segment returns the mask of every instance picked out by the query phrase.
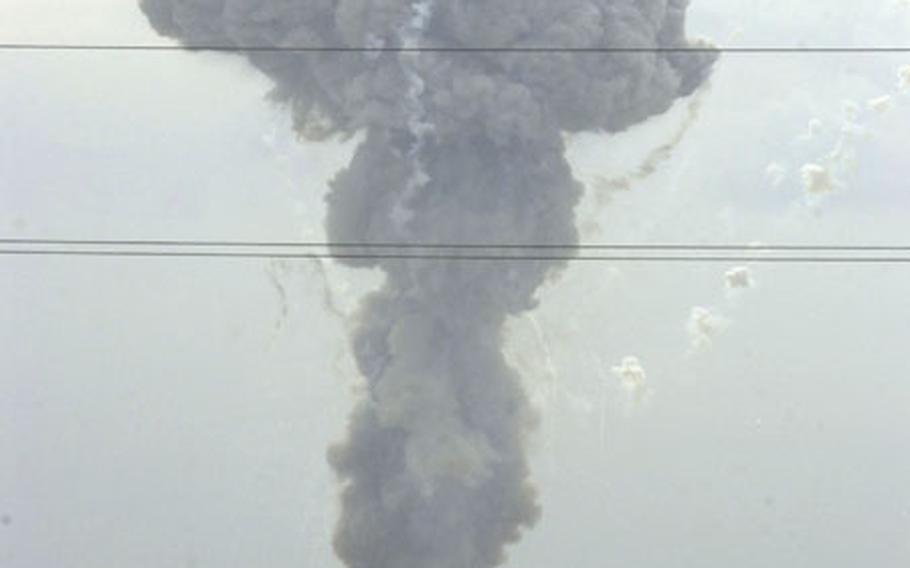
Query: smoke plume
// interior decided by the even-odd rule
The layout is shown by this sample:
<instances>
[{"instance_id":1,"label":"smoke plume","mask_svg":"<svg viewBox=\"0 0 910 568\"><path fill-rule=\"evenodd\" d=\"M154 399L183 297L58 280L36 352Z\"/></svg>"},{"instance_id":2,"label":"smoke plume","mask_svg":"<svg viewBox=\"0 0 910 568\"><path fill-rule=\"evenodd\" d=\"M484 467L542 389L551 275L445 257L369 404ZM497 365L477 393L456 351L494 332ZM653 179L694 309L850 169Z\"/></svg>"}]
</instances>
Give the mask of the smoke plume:
<instances>
[{"instance_id":1,"label":"smoke plume","mask_svg":"<svg viewBox=\"0 0 910 568\"><path fill-rule=\"evenodd\" d=\"M487 243L575 244L574 210L582 191L564 156L563 132L619 131L669 108L673 101L694 91L708 76L715 53L648 52L644 53L386 50L345 52L245 52L250 62L274 81L273 97L289 106L301 134L309 139L365 134L350 165L331 184L326 225L329 240L336 243L482 244ZM516 374L500 352L505 319L535 308L535 291L548 275L563 268L565 260L523 260L491 261L369 258L343 260L353 266L380 268L387 277L382 289L364 300L351 344L369 391L351 415L347 439L328 453L342 485L342 511L335 537L336 554L351 568L485 568L505 562L505 548L536 522L540 514L525 453L526 439L537 420ZM158 32L195 46L430 48L590 48L690 46L684 32L686 0L141 0L142 8ZM336 247L332 252L357 252Z\"/></svg>"}]
</instances>

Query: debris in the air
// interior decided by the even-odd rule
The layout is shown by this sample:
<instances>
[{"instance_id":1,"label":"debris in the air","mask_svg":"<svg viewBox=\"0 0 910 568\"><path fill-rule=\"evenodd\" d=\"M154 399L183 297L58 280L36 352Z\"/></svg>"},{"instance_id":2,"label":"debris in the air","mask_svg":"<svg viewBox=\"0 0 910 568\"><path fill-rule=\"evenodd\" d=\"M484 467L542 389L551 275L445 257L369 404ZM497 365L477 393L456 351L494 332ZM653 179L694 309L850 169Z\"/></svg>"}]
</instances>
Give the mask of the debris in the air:
<instances>
[{"instance_id":1,"label":"debris in the air","mask_svg":"<svg viewBox=\"0 0 910 568\"><path fill-rule=\"evenodd\" d=\"M910 93L910 64L902 67L899 71L899 81L898 85L900 90L906 93Z\"/></svg>"},{"instance_id":2,"label":"debris in the air","mask_svg":"<svg viewBox=\"0 0 910 568\"><path fill-rule=\"evenodd\" d=\"M629 392L634 394L639 392L644 388L646 380L646 374L638 358L633 356L628 356L623 359L620 365L611 367L611 372L622 382L622 386Z\"/></svg>"},{"instance_id":3,"label":"debris in the air","mask_svg":"<svg viewBox=\"0 0 910 568\"><path fill-rule=\"evenodd\" d=\"M629 356L624 358L620 364L612 367L611 371L614 376L620 380L622 388L627 393L626 406L626 411L630 412L644 404L647 400L652 395L653 391L647 384L647 375L638 358L634 356ZM602 441L603 439L603 422L604 418L602 416Z\"/></svg>"},{"instance_id":4,"label":"debris in the air","mask_svg":"<svg viewBox=\"0 0 910 568\"><path fill-rule=\"evenodd\" d=\"M806 192L811 195L820 195L829 193L834 190L834 182L830 172L825 166L813 163L809 163L802 167L801 172L804 185Z\"/></svg>"},{"instance_id":5,"label":"debris in the air","mask_svg":"<svg viewBox=\"0 0 910 568\"><path fill-rule=\"evenodd\" d=\"M845 121L851 123L856 122L859 117L860 113L860 105L853 101L848 100L843 102L843 109Z\"/></svg>"},{"instance_id":6,"label":"debris in the air","mask_svg":"<svg viewBox=\"0 0 910 568\"><path fill-rule=\"evenodd\" d=\"M728 326L728 320L716 314L711 310L707 308L696 306L691 311L687 326L691 346L693 351L698 351L712 346L714 338Z\"/></svg>"},{"instance_id":7,"label":"debris in the air","mask_svg":"<svg viewBox=\"0 0 910 568\"><path fill-rule=\"evenodd\" d=\"M729 289L744 289L754 287L754 281L750 267L742 266L730 269L725 274L726 287Z\"/></svg>"},{"instance_id":8,"label":"debris in the air","mask_svg":"<svg viewBox=\"0 0 910 568\"><path fill-rule=\"evenodd\" d=\"M785 179L787 174L786 169L783 165L777 162L773 162L766 167L765 174L773 189L781 186Z\"/></svg>"},{"instance_id":9,"label":"debris in the air","mask_svg":"<svg viewBox=\"0 0 910 568\"><path fill-rule=\"evenodd\" d=\"M893 105L893 101L891 96L887 95L869 100L867 104L869 108L875 111L880 113L884 113L891 109Z\"/></svg>"}]
</instances>

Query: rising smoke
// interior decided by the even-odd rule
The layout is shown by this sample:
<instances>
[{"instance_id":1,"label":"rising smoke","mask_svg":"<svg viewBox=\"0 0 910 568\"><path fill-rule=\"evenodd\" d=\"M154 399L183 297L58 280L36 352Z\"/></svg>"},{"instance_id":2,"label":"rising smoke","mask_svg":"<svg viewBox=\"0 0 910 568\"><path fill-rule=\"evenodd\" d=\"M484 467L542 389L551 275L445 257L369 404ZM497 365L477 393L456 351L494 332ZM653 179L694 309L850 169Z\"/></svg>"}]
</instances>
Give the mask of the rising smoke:
<instances>
[{"instance_id":1,"label":"rising smoke","mask_svg":"<svg viewBox=\"0 0 910 568\"><path fill-rule=\"evenodd\" d=\"M301 135L311 139L365 133L351 163L331 184L326 225L329 240L336 243L501 243L576 244L574 209L582 191L564 156L563 132L619 131L669 108L675 99L692 93L708 76L715 53L418 52L356 51L339 53L247 52L249 61L274 81L274 98L289 105ZM505 547L535 523L540 514L525 454L526 438L537 420L516 374L500 353L505 319L535 307L535 292L545 278L566 265L564 260L486 262L482 260L346 259L348 265L379 268L387 275L383 288L364 300L352 340L356 361L370 388L351 416L347 440L330 450L329 459L342 483L342 512L335 538L336 553L351 568L485 568L505 561ZM685 47L685 0L144 0L140 4L157 31L191 45L305 47Z\"/></svg>"}]
</instances>

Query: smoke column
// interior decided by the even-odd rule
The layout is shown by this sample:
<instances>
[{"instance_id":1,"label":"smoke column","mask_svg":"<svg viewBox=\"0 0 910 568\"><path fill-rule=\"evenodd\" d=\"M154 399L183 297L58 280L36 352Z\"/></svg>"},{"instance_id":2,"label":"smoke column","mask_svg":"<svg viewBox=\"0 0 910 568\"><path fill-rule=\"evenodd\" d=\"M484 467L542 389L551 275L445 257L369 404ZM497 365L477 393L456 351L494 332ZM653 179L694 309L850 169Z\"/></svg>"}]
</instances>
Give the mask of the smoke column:
<instances>
[{"instance_id":1,"label":"smoke column","mask_svg":"<svg viewBox=\"0 0 910 568\"><path fill-rule=\"evenodd\" d=\"M300 133L309 139L365 133L351 163L331 184L326 225L329 240L338 243L484 244L489 243L573 244L578 241L573 212L582 192L564 156L563 133L590 130L617 132L669 108L676 98L690 94L708 76L715 53L362 52L339 53L246 52L249 61L274 81L273 98L289 105ZM505 562L505 548L535 523L540 514L525 454L526 438L537 420L516 374L500 353L505 319L535 308L535 290L549 276L563 268L565 260L491 262L486 260L346 259L348 265L380 268L387 277L382 289L363 300L351 344L369 391L351 415L347 439L328 453L342 485L342 512L334 540L337 554L350 568L481 568ZM157 31L190 45L305 47L674 47L691 45L685 38L685 0L141 0L142 8Z\"/></svg>"}]
</instances>

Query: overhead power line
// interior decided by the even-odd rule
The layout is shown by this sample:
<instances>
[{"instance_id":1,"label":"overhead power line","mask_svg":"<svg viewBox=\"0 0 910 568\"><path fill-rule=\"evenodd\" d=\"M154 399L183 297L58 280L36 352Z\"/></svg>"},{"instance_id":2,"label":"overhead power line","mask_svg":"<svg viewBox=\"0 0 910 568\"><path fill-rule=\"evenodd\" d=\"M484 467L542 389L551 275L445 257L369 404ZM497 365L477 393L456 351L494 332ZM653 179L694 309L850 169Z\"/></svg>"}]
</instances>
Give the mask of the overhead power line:
<instances>
[{"instance_id":1,"label":"overhead power line","mask_svg":"<svg viewBox=\"0 0 910 568\"><path fill-rule=\"evenodd\" d=\"M354 260L487 261L509 262L524 261L639 262L644 263L725 262L811 264L910 264L910 245L802 245L666 244L528 244L360 243L233 241L166 240L103 240L13 239L0 239L0 257L98 257L218 259L321 259Z\"/></svg>"},{"instance_id":2,"label":"overhead power line","mask_svg":"<svg viewBox=\"0 0 910 568\"><path fill-rule=\"evenodd\" d=\"M107 52L111 51L134 52L192 52L196 51L262 53L445 53L590 53L598 54L669 53L728 53L733 54L794 53L910 53L910 46L744 46L740 47L704 46L652 47L572 47L550 46L470 47L462 46L416 46L380 47L358 46L262 46L206 45L144 44L79 44L57 43L0 43L0 51L84 51Z\"/></svg>"},{"instance_id":3,"label":"overhead power line","mask_svg":"<svg viewBox=\"0 0 910 568\"><path fill-rule=\"evenodd\" d=\"M116 257L125 258L265 259L279 260L284 259L386 260L489 261L505 262L532 261L628 262L655 263L700 262L707 263L731 262L750 263L811 264L910 264L910 256L873 257L869 256L758 256L726 255L719 256L697 255L579 255L504 255L482 254L414 254L380 253L363 254L351 253L312 253L189 251L122 251L100 250L42 250L0 249L0 256Z\"/></svg>"},{"instance_id":4,"label":"overhead power line","mask_svg":"<svg viewBox=\"0 0 910 568\"><path fill-rule=\"evenodd\" d=\"M691 251L808 252L812 251L839 252L910 252L910 245L888 244L857 245L769 244L653 243L450 243L292 241L230 240L150 239L60 239L38 238L0 238L0 245L56 247L95 246L120 247L233 248L330 249L374 249L481 250L598 250Z\"/></svg>"}]
</instances>

